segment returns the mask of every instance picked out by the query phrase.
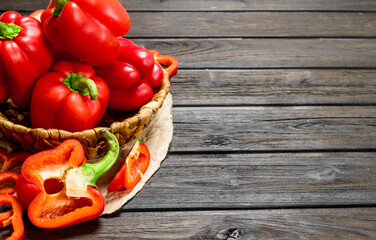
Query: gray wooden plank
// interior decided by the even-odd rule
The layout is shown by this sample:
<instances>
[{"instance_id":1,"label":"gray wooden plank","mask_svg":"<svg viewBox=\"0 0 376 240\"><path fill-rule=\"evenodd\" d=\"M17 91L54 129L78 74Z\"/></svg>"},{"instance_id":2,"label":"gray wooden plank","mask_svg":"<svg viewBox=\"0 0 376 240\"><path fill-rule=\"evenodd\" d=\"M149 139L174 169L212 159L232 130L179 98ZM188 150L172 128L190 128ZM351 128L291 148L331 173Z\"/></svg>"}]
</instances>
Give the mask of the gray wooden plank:
<instances>
[{"instance_id":1,"label":"gray wooden plank","mask_svg":"<svg viewBox=\"0 0 376 240\"><path fill-rule=\"evenodd\" d=\"M240 12L235 14L232 12L210 12L203 14L200 12L130 12L132 24L128 37L231 37L235 36L240 37L264 37L268 36L277 37L339 37L343 36L350 37L376 37L376 13L352 13L344 12L340 13L332 12Z\"/></svg>"},{"instance_id":2,"label":"gray wooden plank","mask_svg":"<svg viewBox=\"0 0 376 240\"><path fill-rule=\"evenodd\" d=\"M171 146L171 152L192 151L259 151L310 150L351 149L374 149L376 145L376 107L370 106L349 107L327 106L301 106L297 107L179 107L173 107L174 134Z\"/></svg>"},{"instance_id":3,"label":"gray wooden plank","mask_svg":"<svg viewBox=\"0 0 376 240\"><path fill-rule=\"evenodd\" d=\"M376 238L376 208L361 208L359 209L299 209L275 210L213 211L202 211L182 212L178 211L166 212L122 212L107 218L103 217L96 220L69 227L63 229L49 230L37 229L27 222L25 240L32 239L142 239L164 240L169 239L177 240L182 239L209 239L213 240L228 239L372 239Z\"/></svg>"},{"instance_id":4,"label":"gray wooden plank","mask_svg":"<svg viewBox=\"0 0 376 240\"><path fill-rule=\"evenodd\" d=\"M171 92L173 95L175 106L194 105L255 105L278 104L282 105L327 104L376 104L376 70L362 70L340 69L319 70L311 69L289 69L287 70L179 70L178 74L171 78Z\"/></svg>"},{"instance_id":5,"label":"gray wooden plank","mask_svg":"<svg viewBox=\"0 0 376 240\"><path fill-rule=\"evenodd\" d=\"M244 69L255 68L376 68L376 39L323 39L319 38L309 39L285 39L263 38L249 39L245 38L215 39L188 39L133 39L133 41L150 49L157 49L163 54L172 55L178 59L180 68L194 69L219 68L229 69L240 68Z\"/></svg>"},{"instance_id":6,"label":"gray wooden plank","mask_svg":"<svg viewBox=\"0 0 376 240\"><path fill-rule=\"evenodd\" d=\"M303 11L342 11L340 10L349 11L376 11L376 3L371 0L364 0L360 1L354 0L333 0L329 1L323 0L317 0L313 1L309 0L245 0L237 1L215 0L208 1L202 0L189 1L181 0L165 0L161 1L145 0L141 3L137 0L120 0L127 9L131 10L148 11L152 10L159 11L207 11L292 11L296 10Z\"/></svg>"},{"instance_id":7,"label":"gray wooden plank","mask_svg":"<svg viewBox=\"0 0 376 240\"><path fill-rule=\"evenodd\" d=\"M124 211L168 209L234 209L257 208L278 208L312 206L319 207L330 207L366 205L376 205L376 152L326 152L320 153L230 154L169 154L158 171L147 183L134 199L123 207Z\"/></svg>"},{"instance_id":8,"label":"gray wooden plank","mask_svg":"<svg viewBox=\"0 0 376 240\"><path fill-rule=\"evenodd\" d=\"M354 0L334 0L330 1L322 0L310 1L312 0L252 0L234 1L214 0L210 1L200 0L191 1L181 0L165 0L161 1L149 0L145 0L141 1L137 0L119 0L127 10L132 11L292 11L296 10L301 11L376 11L376 3L371 0L364 0L360 1ZM31 10L45 8L50 0L13 0L11 1L0 1L0 10L14 9L17 10Z\"/></svg>"}]
</instances>

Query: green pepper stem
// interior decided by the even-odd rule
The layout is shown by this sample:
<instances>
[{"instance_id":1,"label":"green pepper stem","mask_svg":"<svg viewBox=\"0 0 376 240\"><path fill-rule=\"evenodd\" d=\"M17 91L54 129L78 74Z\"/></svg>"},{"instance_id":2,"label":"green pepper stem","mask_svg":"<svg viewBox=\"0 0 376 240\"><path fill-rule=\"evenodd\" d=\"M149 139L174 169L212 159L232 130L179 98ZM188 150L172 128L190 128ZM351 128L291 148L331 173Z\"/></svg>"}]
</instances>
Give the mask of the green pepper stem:
<instances>
[{"instance_id":1,"label":"green pepper stem","mask_svg":"<svg viewBox=\"0 0 376 240\"><path fill-rule=\"evenodd\" d=\"M63 9L65 4L70 0L54 0L55 7L54 8L52 14L53 15L58 17Z\"/></svg>"},{"instance_id":2,"label":"green pepper stem","mask_svg":"<svg viewBox=\"0 0 376 240\"><path fill-rule=\"evenodd\" d=\"M119 155L119 144L117 138L111 133L107 130L102 130L101 132L107 140L109 148L103 159L96 163L83 163L80 167L81 171L83 172L86 177L86 181L88 185L96 187L96 181L104 174L110 169L117 160Z\"/></svg>"},{"instance_id":3,"label":"green pepper stem","mask_svg":"<svg viewBox=\"0 0 376 240\"><path fill-rule=\"evenodd\" d=\"M94 81L79 74L71 73L64 79L63 84L64 84L72 91L82 95L85 96L90 94L91 101L92 100L96 100L98 97L98 91L96 85Z\"/></svg>"},{"instance_id":4,"label":"green pepper stem","mask_svg":"<svg viewBox=\"0 0 376 240\"><path fill-rule=\"evenodd\" d=\"M19 35L23 28L13 23L6 23L0 22L0 39L10 39L10 40L15 38Z\"/></svg>"}]
</instances>

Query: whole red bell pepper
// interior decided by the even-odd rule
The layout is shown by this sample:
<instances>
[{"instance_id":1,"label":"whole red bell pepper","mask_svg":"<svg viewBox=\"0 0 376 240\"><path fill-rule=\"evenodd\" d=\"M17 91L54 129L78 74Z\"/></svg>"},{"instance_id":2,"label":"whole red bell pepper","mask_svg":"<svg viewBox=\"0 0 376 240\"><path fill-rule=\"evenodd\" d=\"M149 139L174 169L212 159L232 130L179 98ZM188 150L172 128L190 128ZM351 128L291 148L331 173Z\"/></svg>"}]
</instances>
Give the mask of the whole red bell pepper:
<instances>
[{"instance_id":1,"label":"whole red bell pepper","mask_svg":"<svg viewBox=\"0 0 376 240\"><path fill-rule=\"evenodd\" d=\"M29 106L33 87L38 78L49 70L54 60L52 48L43 34L41 23L33 17L27 16L22 17L19 13L12 11L7 11L0 16L0 48L1 52L0 57L0 103L3 103L10 96L14 104L21 108Z\"/></svg>"},{"instance_id":2,"label":"whole red bell pepper","mask_svg":"<svg viewBox=\"0 0 376 240\"><path fill-rule=\"evenodd\" d=\"M98 162L94 163L87 163L82 145L77 140L71 139L65 141L57 147L53 149L40 152L29 157L24 163L21 170L23 177L28 181L38 186L40 191L31 202L28 209L28 216L30 220L35 226L48 229L68 226L93 219L99 216L103 212L105 203L103 196L100 191L96 188L96 181L113 166L117 159L119 154L119 144L115 136L106 130L101 131L108 143L108 150L104 157Z\"/></svg>"},{"instance_id":3,"label":"whole red bell pepper","mask_svg":"<svg viewBox=\"0 0 376 240\"><path fill-rule=\"evenodd\" d=\"M150 152L145 144L138 140L133 147L123 162L121 167L110 184L107 189L110 192L117 191L123 189L129 190L134 188L141 179L144 174L148 168L150 161Z\"/></svg>"},{"instance_id":4,"label":"whole red bell pepper","mask_svg":"<svg viewBox=\"0 0 376 240\"><path fill-rule=\"evenodd\" d=\"M98 124L105 112L108 103L109 95L109 90L107 84L100 78L95 76L95 71L91 66L81 62L76 62L60 61L53 66L50 72L43 75L36 83L33 92L30 111L31 124L35 128L54 128L61 129L73 132L93 128Z\"/></svg>"},{"instance_id":5,"label":"whole red bell pepper","mask_svg":"<svg viewBox=\"0 0 376 240\"><path fill-rule=\"evenodd\" d=\"M123 38L119 38L121 49L119 57L113 62L105 66L95 68L96 74L105 80L109 87L111 92L109 101L108 108L121 111L128 111L138 109L149 101L153 95L153 87L157 87L161 84L163 77L163 71L160 65L155 62L153 54L151 52L127 39Z\"/></svg>"},{"instance_id":6,"label":"whole red bell pepper","mask_svg":"<svg viewBox=\"0 0 376 240\"><path fill-rule=\"evenodd\" d=\"M54 0L54 4L50 4L50 8L41 14L41 20L44 32L47 38L52 44L54 49L65 51L94 66L103 66L112 62L118 57L120 49L120 45L116 38L126 35L130 28L130 19L127 12L118 0Z\"/></svg>"}]
</instances>

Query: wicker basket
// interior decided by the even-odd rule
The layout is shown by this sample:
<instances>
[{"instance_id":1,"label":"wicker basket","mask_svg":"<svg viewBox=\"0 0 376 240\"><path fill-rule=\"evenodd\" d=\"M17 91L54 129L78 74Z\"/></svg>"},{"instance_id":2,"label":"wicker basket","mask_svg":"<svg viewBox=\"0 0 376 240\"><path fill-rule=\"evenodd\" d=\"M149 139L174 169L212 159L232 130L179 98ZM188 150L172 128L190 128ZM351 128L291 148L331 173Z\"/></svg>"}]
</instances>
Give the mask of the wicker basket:
<instances>
[{"instance_id":1,"label":"wicker basket","mask_svg":"<svg viewBox=\"0 0 376 240\"><path fill-rule=\"evenodd\" d=\"M107 129L117 137L121 146L131 140L138 137L141 133L144 126L150 122L152 115L156 113L162 105L169 91L170 87L169 77L165 69L162 83L159 88L155 90L153 97L150 102L141 107L137 112L129 113L131 112L106 111L98 127L74 133L57 129L53 129L31 128L30 123L30 119L28 109L21 110L16 108L9 99L6 104L0 105L0 130L9 141L17 147L33 152L37 152L55 147L65 140L70 139L75 139L81 142L85 150L85 154L89 158L93 157L105 151L107 147L106 142L100 132L101 129Z\"/></svg>"}]
</instances>

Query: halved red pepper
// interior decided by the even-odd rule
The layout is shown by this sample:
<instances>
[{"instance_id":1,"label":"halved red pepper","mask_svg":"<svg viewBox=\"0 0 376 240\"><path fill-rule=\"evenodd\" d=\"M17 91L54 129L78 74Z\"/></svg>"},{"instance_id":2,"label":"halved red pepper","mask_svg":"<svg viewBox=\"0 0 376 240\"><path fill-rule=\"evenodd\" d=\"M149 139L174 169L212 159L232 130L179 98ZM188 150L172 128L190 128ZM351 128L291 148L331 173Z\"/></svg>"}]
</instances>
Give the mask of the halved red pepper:
<instances>
[{"instance_id":1,"label":"halved red pepper","mask_svg":"<svg viewBox=\"0 0 376 240\"><path fill-rule=\"evenodd\" d=\"M0 215L0 227L4 227L9 225L12 224L13 228L13 232L11 236L6 239L9 240L18 240L23 239L24 235L24 226L22 218L23 210L20 202L15 196L8 194L0 194L0 206L5 205L11 205L12 209L7 212Z\"/></svg>"},{"instance_id":2,"label":"halved red pepper","mask_svg":"<svg viewBox=\"0 0 376 240\"><path fill-rule=\"evenodd\" d=\"M38 186L40 191L30 204L28 210L28 215L30 220L35 226L43 228L57 228L71 225L96 218L103 212L105 203L102 195L95 185L98 178L108 171L117 160L119 153L119 144L115 136L105 129L101 132L107 140L109 148L102 160L96 163L86 163L83 147L77 140L71 139L65 141L54 149L40 152L29 157L24 163L22 167L22 174L26 180Z\"/></svg>"},{"instance_id":3,"label":"halved red pepper","mask_svg":"<svg viewBox=\"0 0 376 240\"><path fill-rule=\"evenodd\" d=\"M125 188L125 189L129 190L134 188L141 179L144 174L148 168L150 161L150 152L145 144L138 140L132 148L123 163L121 167L110 184L107 189L110 192L117 191Z\"/></svg>"},{"instance_id":4,"label":"halved red pepper","mask_svg":"<svg viewBox=\"0 0 376 240\"><path fill-rule=\"evenodd\" d=\"M33 87L38 78L49 70L54 60L52 48L43 34L41 23L33 17L27 16L22 17L19 13L12 11L7 11L0 16L0 103L3 103L10 96L14 104L21 108L29 106Z\"/></svg>"},{"instance_id":5,"label":"halved red pepper","mask_svg":"<svg viewBox=\"0 0 376 240\"><path fill-rule=\"evenodd\" d=\"M104 114L108 103L109 95L109 90L107 84L100 78L95 76L95 72L92 66L86 64L81 62L74 62L62 61L55 64L52 68L51 72L44 74L37 82L33 91L30 113L31 123L34 128L54 128L61 129L73 132L95 127L99 122Z\"/></svg>"},{"instance_id":6,"label":"halved red pepper","mask_svg":"<svg viewBox=\"0 0 376 240\"><path fill-rule=\"evenodd\" d=\"M117 37L125 36L130 28L130 19L127 12L118 0L54 0L54 4L50 5L51 8L42 13L41 20L46 37L52 44L56 50L63 50L94 66L102 66L110 63L116 59L119 55L120 47Z\"/></svg>"}]
</instances>

